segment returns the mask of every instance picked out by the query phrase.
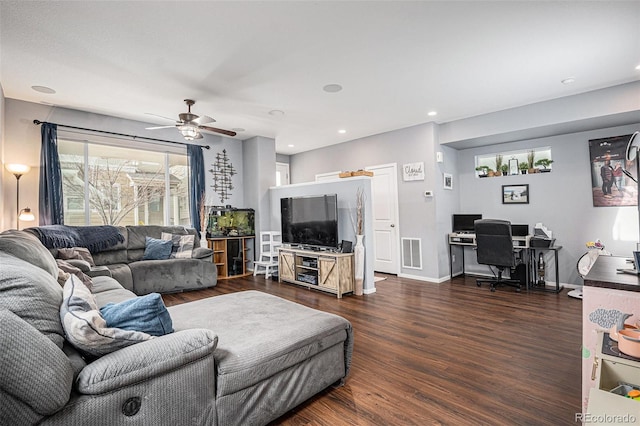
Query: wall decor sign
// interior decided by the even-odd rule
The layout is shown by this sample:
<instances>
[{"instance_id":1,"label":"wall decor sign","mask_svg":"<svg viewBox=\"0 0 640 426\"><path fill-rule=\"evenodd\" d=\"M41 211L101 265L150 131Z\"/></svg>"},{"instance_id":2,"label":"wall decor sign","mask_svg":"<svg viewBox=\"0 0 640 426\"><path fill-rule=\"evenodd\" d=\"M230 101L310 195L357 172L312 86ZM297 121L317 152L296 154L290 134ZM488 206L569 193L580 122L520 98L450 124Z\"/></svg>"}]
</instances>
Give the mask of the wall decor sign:
<instances>
[{"instance_id":1,"label":"wall decor sign","mask_svg":"<svg viewBox=\"0 0 640 426\"><path fill-rule=\"evenodd\" d=\"M212 164L213 168L208 170L213 176L214 183L212 187L219 196L222 203L232 195L230 191L234 189L232 182L232 177L237 173L228 157L225 149L223 149L222 153L217 153L215 162Z\"/></svg>"},{"instance_id":2,"label":"wall decor sign","mask_svg":"<svg viewBox=\"0 0 640 426\"><path fill-rule=\"evenodd\" d=\"M502 204L529 204L530 197L529 188L529 184L524 184L520 185L502 185Z\"/></svg>"},{"instance_id":3,"label":"wall decor sign","mask_svg":"<svg viewBox=\"0 0 640 426\"><path fill-rule=\"evenodd\" d=\"M403 165L403 181L409 181L424 180L425 177L424 172L424 162L417 162L415 163L409 163Z\"/></svg>"},{"instance_id":4,"label":"wall decor sign","mask_svg":"<svg viewBox=\"0 0 640 426\"><path fill-rule=\"evenodd\" d=\"M630 161L626 159L626 153L627 145L632 135L619 136L589 140L589 148L591 168L592 191L593 207L622 206L637 206L637 184L625 174L625 170L637 180L635 160Z\"/></svg>"},{"instance_id":5,"label":"wall decor sign","mask_svg":"<svg viewBox=\"0 0 640 426\"><path fill-rule=\"evenodd\" d=\"M453 179L452 175L448 173L444 173L443 176L443 185L444 189L451 190L453 189Z\"/></svg>"}]
</instances>

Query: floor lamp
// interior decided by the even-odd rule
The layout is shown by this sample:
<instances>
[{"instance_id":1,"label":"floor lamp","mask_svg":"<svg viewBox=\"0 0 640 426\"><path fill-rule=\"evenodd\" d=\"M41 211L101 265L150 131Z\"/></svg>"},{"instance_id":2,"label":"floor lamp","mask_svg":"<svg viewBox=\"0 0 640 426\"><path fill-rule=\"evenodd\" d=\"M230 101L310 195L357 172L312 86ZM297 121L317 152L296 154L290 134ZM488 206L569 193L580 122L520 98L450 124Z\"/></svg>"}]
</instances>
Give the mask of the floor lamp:
<instances>
[{"instance_id":1,"label":"floor lamp","mask_svg":"<svg viewBox=\"0 0 640 426\"><path fill-rule=\"evenodd\" d=\"M19 182L22 175L28 173L32 167L26 165L16 164L6 164L5 168L16 177L16 229L19 229L19 224L20 220L27 221L31 221L36 220L34 216L30 209L31 208L20 209L19 198Z\"/></svg>"}]
</instances>

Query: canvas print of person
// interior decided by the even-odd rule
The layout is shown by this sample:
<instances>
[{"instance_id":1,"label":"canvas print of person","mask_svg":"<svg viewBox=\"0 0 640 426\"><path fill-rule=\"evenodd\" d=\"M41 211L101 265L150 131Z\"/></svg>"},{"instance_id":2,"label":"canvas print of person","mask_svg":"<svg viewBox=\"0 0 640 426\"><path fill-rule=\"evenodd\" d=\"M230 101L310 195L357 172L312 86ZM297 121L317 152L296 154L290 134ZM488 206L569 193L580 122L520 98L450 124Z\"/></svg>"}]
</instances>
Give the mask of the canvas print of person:
<instances>
[{"instance_id":1,"label":"canvas print of person","mask_svg":"<svg viewBox=\"0 0 640 426\"><path fill-rule=\"evenodd\" d=\"M593 205L597 207L616 206L637 206L637 195L638 185L628 175L637 180L635 160L631 161L626 160L626 147L632 135L623 135L614 137L589 140L592 186Z\"/></svg>"}]
</instances>

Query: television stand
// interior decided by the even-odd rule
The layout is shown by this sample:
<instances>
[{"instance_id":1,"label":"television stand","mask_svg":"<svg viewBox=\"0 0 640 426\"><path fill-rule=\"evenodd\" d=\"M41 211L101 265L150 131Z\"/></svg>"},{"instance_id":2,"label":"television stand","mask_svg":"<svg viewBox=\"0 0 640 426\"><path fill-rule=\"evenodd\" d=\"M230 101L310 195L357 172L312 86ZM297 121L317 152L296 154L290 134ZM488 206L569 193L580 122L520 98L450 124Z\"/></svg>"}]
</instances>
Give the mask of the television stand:
<instances>
[{"instance_id":1,"label":"television stand","mask_svg":"<svg viewBox=\"0 0 640 426\"><path fill-rule=\"evenodd\" d=\"M279 282L283 281L335 294L340 298L344 294L354 292L354 258L353 253L338 253L327 251L322 251L318 248L306 249L280 246L278 260Z\"/></svg>"}]
</instances>

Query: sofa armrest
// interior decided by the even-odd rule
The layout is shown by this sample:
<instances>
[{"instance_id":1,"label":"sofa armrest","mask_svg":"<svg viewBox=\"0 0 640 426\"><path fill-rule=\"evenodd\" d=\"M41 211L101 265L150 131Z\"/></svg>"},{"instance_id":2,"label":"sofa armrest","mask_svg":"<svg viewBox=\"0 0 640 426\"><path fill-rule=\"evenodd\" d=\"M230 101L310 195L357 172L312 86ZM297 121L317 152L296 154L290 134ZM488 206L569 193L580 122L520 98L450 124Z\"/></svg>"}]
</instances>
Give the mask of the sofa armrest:
<instances>
[{"instance_id":1,"label":"sofa armrest","mask_svg":"<svg viewBox=\"0 0 640 426\"><path fill-rule=\"evenodd\" d=\"M83 273L88 274L91 268L91 266L87 261L79 259L68 259L64 261L75 267L81 270Z\"/></svg>"},{"instance_id":2,"label":"sofa armrest","mask_svg":"<svg viewBox=\"0 0 640 426\"><path fill-rule=\"evenodd\" d=\"M89 270L84 273L88 275L88 276L94 278L92 277L104 276L111 277L111 272L107 266L94 266L89 269Z\"/></svg>"},{"instance_id":3,"label":"sofa armrest","mask_svg":"<svg viewBox=\"0 0 640 426\"><path fill-rule=\"evenodd\" d=\"M203 247L195 247L193 250L192 254L192 258L197 259L207 260L211 260L213 254L213 250Z\"/></svg>"},{"instance_id":4,"label":"sofa armrest","mask_svg":"<svg viewBox=\"0 0 640 426\"><path fill-rule=\"evenodd\" d=\"M87 365L80 373L76 381L79 393L93 395L114 391L126 386L144 381L164 374L179 368L204 357L211 356L217 345L218 336L210 330L202 329L194 329L181 331L156 338L127 347L106 355Z\"/></svg>"}]
</instances>

